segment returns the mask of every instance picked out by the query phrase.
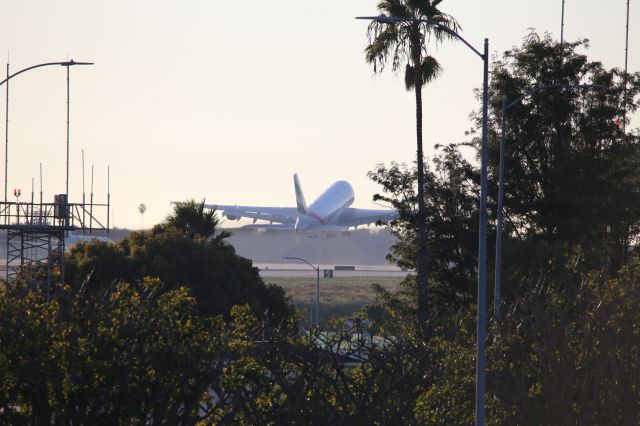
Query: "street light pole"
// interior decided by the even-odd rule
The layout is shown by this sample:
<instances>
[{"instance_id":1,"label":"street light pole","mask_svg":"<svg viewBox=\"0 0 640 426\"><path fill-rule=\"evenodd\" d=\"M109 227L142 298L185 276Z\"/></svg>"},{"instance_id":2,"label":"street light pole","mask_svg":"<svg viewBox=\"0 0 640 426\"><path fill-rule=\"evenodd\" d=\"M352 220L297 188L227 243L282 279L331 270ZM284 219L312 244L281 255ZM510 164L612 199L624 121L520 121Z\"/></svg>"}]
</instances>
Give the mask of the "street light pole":
<instances>
[{"instance_id":1,"label":"street light pole","mask_svg":"<svg viewBox=\"0 0 640 426\"><path fill-rule=\"evenodd\" d=\"M583 84L555 84L551 85L546 85L535 88L525 93L515 100L509 103L505 95L502 98L501 137L500 143L498 196L496 232L495 278L494 285L494 317L498 322L501 318L501 285L502 271L501 267L502 261L502 241L503 219L504 178L504 164L506 115L509 109L518 104L524 99L534 93L539 91L559 88L582 89L603 88L605 85Z\"/></svg>"},{"instance_id":2,"label":"street light pole","mask_svg":"<svg viewBox=\"0 0 640 426\"><path fill-rule=\"evenodd\" d=\"M310 267L316 271L316 298L315 321L315 325L318 326L319 324L319 310L320 294L319 290L320 274L320 267L316 266L304 259L299 257L292 257L286 256L282 259L294 260L298 260L303 262L310 266Z\"/></svg>"},{"instance_id":3,"label":"street light pole","mask_svg":"<svg viewBox=\"0 0 640 426\"><path fill-rule=\"evenodd\" d=\"M478 270L478 292L477 333L476 374L476 425L484 425L485 411L485 363L486 317L487 261L486 251L487 229L487 157L488 135L488 82L489 42L487 38L484 39L484 48L482 53L465 40L460 34L437 20L425 19L402 18L381 14L377 16L356 17L356 19L372 20L381 23L392 24L402 22L417 22L424 23L434 26L459 40L477 55L483 62L483 109L481 155L481 175L479 237Z\"/></svg>"},{"instance_id":4,"label":"street light pole","mask_svg":"<svg viewBox=\"0 0 640 426\"><path fill-rule=\"evenodd\" d=\"M9 88L9 80L14 77L27 71L37 68L55 65L63 66L67 68L67 117L66 160L66 194L68 199L69 164L69 67L76 65L94 65L94 63L86 62L77 62L73 60L68 61L58 62L51 62L34 65L23 69L13 74L9 75L9 64L7 64L7 76L4 80L0 82L0 86L6 83L6 108L5 112L6 116L5 143L5 202L7 201L8 175L8 126Z\"/></svg>"},{"instance_id":5,"label":"street light pole","mask_svg":"<svg viewBox=\"0 0 640 426\"><path fill-rule=\"evenodd\" d=\"M482 133L481 162L480 216L479 233L478 278L478 285L477 342L476 377L476 425L483 426L485 422L486 352L486 335L487 291L487 181L488 121L488 76L489 48L488 39L484 38L483 66L483 110Z\"/></svg>"}]
</instances>

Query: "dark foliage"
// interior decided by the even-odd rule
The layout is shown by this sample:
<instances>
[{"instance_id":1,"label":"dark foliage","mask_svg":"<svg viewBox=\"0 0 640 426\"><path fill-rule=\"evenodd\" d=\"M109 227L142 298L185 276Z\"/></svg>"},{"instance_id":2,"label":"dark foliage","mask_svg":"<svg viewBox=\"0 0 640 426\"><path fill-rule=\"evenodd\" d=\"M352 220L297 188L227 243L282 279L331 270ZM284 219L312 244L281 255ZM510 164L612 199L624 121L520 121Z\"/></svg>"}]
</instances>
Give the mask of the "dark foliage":
<instances>
[{"instance_id":1,"label":"dark foliage","mask_svg":"<svg viewBox=\"0 0 640 426\"><path fill-rule=\"evenodd\" d=\"M467 308L474 299L474 280L477 263L478 220L477 211L478 200L477 195L479 176L473 168L462 156L456 146L441 147L443 153L434 159L433 171L427 170L425 182L428 240L428 247L427 251L432 298L430 305L435 314L454 312L462 308ZM415 187L415 169L411 170L406 166L393 163L389 166L380 165L368 176L382 187L382 194L377 194L374 199L388 203L400 212L400 219L389 226L399 241L392 246L388 259L399 266L411 269L415 268L418 223L416 210L417 198Z\"/></svg>"},{"instance_id":2,"label":"dark foliage","mask_svg":"<svg viewBox=\"0 0 640 426\"><path fill-rule=\"evenodd\" d=\"M96 287L119 280L137 284L146 277L158 278L163 284L163 292L186 286L196 298L199 312L205 315L229 315L232 305L249 304L259 317L266 315L276 323L293 314L293 309L280 286L265 285L250 260L237 255L231 246L216 234L216 226L202 225L202 211L190 212L187 216L196 218L182 222L170 219L146 232L134 232L116 244L110 245L95 243L78 245L72 249L66 260L66 279L75 286L80 285L88 275L92 276L91 285ZM178 205L174 213L184 214L184 206ZM189 209L197 209L197 205L189 205ZM204 212L210 218L210 213Z\"/></svg>"}]
</instances>

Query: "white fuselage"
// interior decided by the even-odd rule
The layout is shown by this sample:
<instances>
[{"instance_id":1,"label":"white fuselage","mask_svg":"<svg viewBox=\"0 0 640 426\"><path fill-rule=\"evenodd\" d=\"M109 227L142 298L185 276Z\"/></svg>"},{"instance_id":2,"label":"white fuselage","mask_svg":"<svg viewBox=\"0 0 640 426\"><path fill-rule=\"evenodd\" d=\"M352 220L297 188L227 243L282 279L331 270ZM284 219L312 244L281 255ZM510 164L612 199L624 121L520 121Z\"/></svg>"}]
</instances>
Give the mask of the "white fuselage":
<instances>
[{"instance_id":1,"label":"white fuselage","mask_svg":"<svg viewBox=\"0 0 640 426\"><path fill-rule=\"evenodd\" d=\"M352 186L346 181L342 180L334 183L326 190L309 206L306 214L300 214L295 224L295 228L296 232L310 230L314 228L331 226L341 214L343 210L351 205L354 201L354 192Z\"/></svg>"}]
</instances>

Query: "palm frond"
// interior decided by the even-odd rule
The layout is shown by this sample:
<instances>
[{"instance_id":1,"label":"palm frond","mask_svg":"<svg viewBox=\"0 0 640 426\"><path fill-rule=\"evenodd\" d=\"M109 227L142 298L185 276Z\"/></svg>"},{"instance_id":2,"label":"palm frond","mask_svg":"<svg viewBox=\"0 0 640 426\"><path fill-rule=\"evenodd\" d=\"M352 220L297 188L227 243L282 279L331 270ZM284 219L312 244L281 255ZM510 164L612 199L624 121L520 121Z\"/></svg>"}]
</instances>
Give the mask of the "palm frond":
<instances>
[{"instance_id":1,"label":"palm frond","mask_svg":"<svg viewBox=\"0 0 640 426\"><path fill-rule=\"evenodd\" d=\"M381 0L377 5L378 10L390 16L393 16L401 18L412 18L413 16L407 4L401 0Z\"/></svg>"},{"instance_id":2,"label":"palm frond","mask_svg":"<svg viewBox=\"0 0 640 426\"><path fill-rule=\"evenodd\" d=\"M436 59L431 56L427 56L420 65L421 75L421 84L423 85L432 81L439 77L442 71L442 68ZM405 73L404 77L405 81L405 86L407 90L411 90L415 88L416 79L415 76L415 67L410 64L406 64Z\"/></svg>"},{"instance_id":3,"label":"palm frond","mask_svg":"<svg viewBox=\"0 0 640 426\"><path fill-rule=\"evenodd\" d=\"M396 25L383 25L378 23L372 22L369 27L369 33L370 43L365 49L365 57L367 62L373 64L374 68L374 72L381 72L386 64L388 59L389 55L394 56L398 46L398 29Z\"/></svg>"},{"instance_id":4,"label":"palm frond","mask_svg":"<svg viewBox=\"0 0 640 426\"><path fill-rule=\"evenodd\" d=\"M442 72L442 68L437 60L432 56L427 56L424 60L421 67L422 69L422 79L423 83L428 83L438 78Z\"/></svg>"},{"instance_id":5,"label":"palm frond","mask_svg":"<svg viewBox=\"0 0 640 426\"><path fill-rule=\"evenodd\" d=\"M438 6L443 0L380 0L378 4L378 10L390 16L401 18L408 18L414 21L400 22L392 24L373 22L369 25L367 32L369 43L365 50L365 56L368 63L372 64L375 73L381 73L385 67L390 66L393 71L398 71L402 65L406 64L404 72L405 84L408 90L415 87L416 81L414 71L419 68L422 85L432 81L440 75L441 68L437 61L428 53L430 36L437 44L447 39L455 38L450 33L430 24L417 22L417 20L426 19L437 22L457 32L460 27L457 21L450 15L439 10Z\"/></svg>"},{"instance_id":6,"label":"palm frond","mask_svg":"<svg viewBox=\"0 0 640 426\"><path fill-rule=\"evenodd\" d=\"M191 238L199 236L210 242L221 243L226 238L231 235L227 232L219 229L220 221L214 210L206 209L204 200L197 202L192 199L187 201L175 203L173 211L167 215L163 224L166 226L172 226L185 232L186 235Z\"/></svg>"},{"instance_id":7,"label":"palm frond","mask_svg":"<svg viewBox=\"0 0 640 426\"><path fill-rule=\"evenodd\" d=\"M411 64L407 63L404 76L405 86L406 90L408 91L412 90L415 86L415 68Z\"/></svg>"}]
</instances>

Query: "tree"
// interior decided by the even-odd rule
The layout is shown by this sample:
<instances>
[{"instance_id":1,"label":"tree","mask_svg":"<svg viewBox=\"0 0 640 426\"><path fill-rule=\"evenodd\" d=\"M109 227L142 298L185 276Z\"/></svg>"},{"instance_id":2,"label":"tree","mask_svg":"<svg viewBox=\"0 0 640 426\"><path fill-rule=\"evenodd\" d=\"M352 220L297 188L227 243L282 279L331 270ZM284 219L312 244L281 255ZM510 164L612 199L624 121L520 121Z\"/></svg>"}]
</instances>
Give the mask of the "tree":
<instances>
[{"instance_id":1,"label":"tree","mask_svg":"<svg viewBox=\"0 0 640 426\"><path fill-rule=\"evenodd\" d=\"M578 262L582 271L605 268L613 274L628 260L640 233L640 147L637 134L623 134L618 125L623 97L623 73L618 69L608 70L577 52L586 42L565 43L561 46L549 38L530 33L521 46L506 52L503 60L494 64L491 81L489 165L493 183L497 183L499 154L500 119L503 95L512 100L536 87L547 85L589 83L607 85L589 91L561 88L534 92L521 103L511 108L507 118L505 166L505 221L503 273L505 297L512 297L524 277L533 271L544 272L552 270L561 275L569 261ZM464 160L460 148L469 144L480 154L480 140L472 139L469 143L448 146L436 160L433 174L426 172L425 181L430 190L426 192L427 222L430 226L427 236L431 254L427 255L435 288L466 295L469 302L474 295L460 290L470 286L476 271L470 262L475 258L475 248L468 244L475 235L469 227L470 221L476 220L475 197L478 169ZM416 266L412 260L416 252L415 172L393 165L377 167L369 176L381 185L382 193L376 199L388 202L401 212L401 218L391 226L399 241L392 248L390 259L399 265L411 268ZM640 74L628 75L627 105L630 112L637 110L640 93ZM472 132L480 133L481 115L476 115ZM498 188L495 184L491 189L494 208Z\"/></svg>"},{"instance_id":2,"label":"tree","mask_svg":"<svg viewBox=\"0 0 640 426\"><path fill-rule=\"evenodd\" d=\"M430 189L425 201L429 226L427 234L429 250L427 256L430 267L430 285L431 295L429 303L432 318L438 317L467 308L475 299L474 280L477 269L477 210L479 174L463 156L455 144L439 148L441 152L434 160L433 170L427 169L425 175L426 184ZM416 268L416 257L418 222L416 211L417 197L415 187L417 170L391 162L390 166L378 165L368 176L381 186L382 191L374 196L374 200L391 204L400 214L400 218L389 225L391 232L398 238L391 248L387 259L400 267L411 269Z\"/></svg>"},{"instance_id":3,"label":"tree","mask_svg":"<svg viewBox=\"0 0 640 426\"><path fill-rule=\"evenodd\" d=\"M638 385L637 293L639 280L637 256L640 216L640 146L636 130L625 135L619 126L624 89L621 70L607 69L577 52L586 42L565 43L563 47L549 38L530 33L521 46L505 53L504 59L493 67L491 86L490 166L496 183L502 95L512 100L536 87L555 84L602 83L608 87L586 92L560 88L537 92L510 110L507 125L506 192L508 235L505 260L510 293L504 322L495 325L488 340L488 418L498 424L599 424L603 423L634 424L638 421L638 397L634 390ZM424 375L430 386L416 399L415 416L423 424L442 422L464 425L472 420L473 371L473 318L466 308L458 312L449 310L435 325L442 326L440 335L425 336L425 343L435 367ZM473 256L473 248L463 242L471 237L464 226L477 212L467 190L477 185L478 169L460 160L460 145L453 146L435 161L434 172L426 172L426 205L436 213L427 219L433 234L429 233L430 265L442 265L441 277L451 286L471 278L474 268L460 269L459 252ZM416 172L404 166L378 166L370 175L383 189L376 199L389 202L401 212L400 219L391 227L400 240L392 248L390 260L410 268L416 251L415 196ZM415 310L417 295L409 280L398 295L381 291L377 304L368 309L369 317L400 336ZM640 74L627 75L629 111L637 110L640 91ZM439 244L443 248L440 259L434 252ZM480 116L476 116L476 132L481 128ZM480 150L476 139L469 144Z\"/></svg>"},{"instance_id":4,"label":"tree","mask_svg":"<svg viewBox=\"0 0 640 426\"><path fill-rule=\"evenodd\" d=\"M161 226L172 226L185 232L188 238L193 238L199 236L205 239L209 243L219 247L226 245L225 239L232 235L227 231L220 229L220 221L216 214L214 209L205 209L205 201L197 202L192 199L184 202L176 202L171 213L168 214Z\"/></svg>"},{"instance_id":5,"label":"tree","mask_svg":"<svg viewBox=\"0 0 640 426\"><path fill-rule=\"evenodd\" d=\"M414 320L404 327L388 329L393 333L381 331L374 339L368 333L365 321L337 319L330 322L322 332L314 330L304 337L283 336L281 332L262 324L245 308L238 307L233 310L233 346L221 380L215 384L215 393L220 396L219 402L208 411L213 424L318 425L333 424L342 425L398 424L411 425L435 423L417 421L414 413L417 397L429 390L436 376L441 382L445 378L436 371L443 366L434 362L447 347L441 348L425 343L423 330L419 330ZM464 365L465 359L459 359L457 366ZM465 371L472 368L470 362ZM450 415L453 419L457 412Z\"/></svg>"},{"instance_id":6,"label":"tree","mask_svg":"<svg viewBox=\"0 0 640 426\"><path fill-rule=\"evenodd\" d=\"M144 213L146 212L147 208L146 204L145 203L141 203L138 207L138 210L141 215L141 228L144 229L144 220L143 222Z\"/></svg>"},{"instance_id":7,"label":"tree","mask_svg":"<svg viewBox=\"0 0 640 426\"><path fill-rule=\"evenodd\" d=\"M224 367L224 352L229 334L223 319L198 316L194 299L184 287L163 293L159 280L146 279L137 286L114 282L101 287L99 291L87 291L92 287L89 279L80 287L63 286L57 289L55 298L47 303L45 293L25 282L13 282L13 291L0 292L0 424L172 424L193 425L200 416L199 402L211 397L208 392L210 384L218 381Z\"/></svg>"},{"instance_id":8,"label":"tree","mask_svg":"<svg viewBox=\"0 0 640 426\"><path fill-rule=\"evenodd\" d=\"M200 313L206 315L224 314L228 319L232 306L247 303L258 317L266 316L276 324L293 314L293 309L282 288L274 285L265 285L251 261L236 254L232 246L224 241L228 233L217 231L218 220L213 213L202 209L202 204L188 203L175 205L173 213L164 222L145 232L134 232L113 246L95 242L74 246L66 258L66 278L73 286L79 286L91 275L91 284L98 289L110 282L121 280L135 285L147 277L159 278L163 284L163 292L184 286L189 288L195 298Z\"/></svg>"},{"instance_id":9,"label":"tree","mask_svg":"<svg viewBox=\"0 0 640 426\"><path fill-rule=\"evenodd\" d=\"M436 27L418 21L424 19L439 21L453 29L457 29L457 22L453 17L440 11L438 6L443 0L379 0L378 10L393 17L409 19L408 21L389 24L384 24L373 21L368 28L369 45L365 49L366 61L373 64L374 72L382 72L389 61L393 71L398 71L405 62L404 78L406 90L414 90L416 102L416 123L418 186L418 235L417 276L419 295L418 321L424 325L428 317L428 273L427 250L427 228L424 198L424 160L422 134L422 87L437 77L441 71L441 67L435 58L427 53L427 34L433 34L438 42L450 35Z\"/></svg>"},{"instance_id":10,"label":"tree","mask_svg":"<svg viewBox=\"0 0 640 426\"><path fill-rule=\"evenodd\" d=\"M640 233L640 145L634 133L624 134L619 124L622 112L624 89L624 73L618 69L607 69L599 62L591 61L578 50L587 47L587 41L557 43L547 35L542 37L531 31L526 37L522 46L505 52L503 60L494 63L490 87L491 139L489 158L490 171L497 182L500 117L503 95L512 100L534 88L547 85L591 83L606 86L598 89L582 90L559 88L535 92L510 109L506 125L505 178L505 264L508 269L505 278L519 273L526 276L528 270L551 267L557 270L569 259L576 259L584 270L607 268L611 273L616 271L627 261L634 241ZM628 75L627 112L631 113L638 108L640 89L640 73Z\"/></svg>"},{"instance_id":11,"label":"tree","mask_svg":"<svg viewBox=\"0 0 640 426\"><path fill-rule=\"evenodd\" d=\"M640 420L640 398L636 390L640 384L640 364L637 359L640 348L640 336L637 330L640 310L640 270L636 261L619 271L616 278L609 278L600 271L585 274L568 268L562 277L557 274L533 274L521 283L523 290L515 299L496 332L500 336L489 348L489 388L495 388L504 414L503 424L537 425L542 424L637 424Z\"/></svg>"}]
</instances>

